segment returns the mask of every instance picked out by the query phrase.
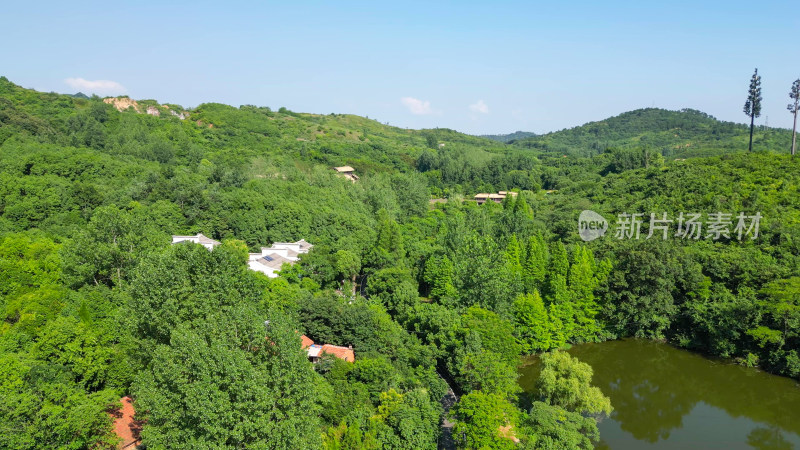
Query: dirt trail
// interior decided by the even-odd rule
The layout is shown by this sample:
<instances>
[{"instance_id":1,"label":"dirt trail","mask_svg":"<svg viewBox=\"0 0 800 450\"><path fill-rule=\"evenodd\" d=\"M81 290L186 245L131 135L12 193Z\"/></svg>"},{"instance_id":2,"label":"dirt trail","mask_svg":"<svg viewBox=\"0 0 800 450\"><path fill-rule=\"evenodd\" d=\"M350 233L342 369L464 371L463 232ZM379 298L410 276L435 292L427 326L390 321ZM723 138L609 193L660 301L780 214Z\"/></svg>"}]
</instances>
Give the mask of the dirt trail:
<instances>
[{"instance_id":1,"label":"dirt trail","mask_svg":"<svg viewBox=\"0 0 800 450\"><path fill-rule=\"evenodd\" d=\"M440 402L444 410L443 420L441 426L442 429L438 445L438 450L455 450L456 446L452 434L452 430L454 423L450 421L449 413L451 408L455 405L458 400L458 396L454 392L452 388L445 377L440 376L448 386L448 390L442 398Z\"/></svg>"}]
</instances>

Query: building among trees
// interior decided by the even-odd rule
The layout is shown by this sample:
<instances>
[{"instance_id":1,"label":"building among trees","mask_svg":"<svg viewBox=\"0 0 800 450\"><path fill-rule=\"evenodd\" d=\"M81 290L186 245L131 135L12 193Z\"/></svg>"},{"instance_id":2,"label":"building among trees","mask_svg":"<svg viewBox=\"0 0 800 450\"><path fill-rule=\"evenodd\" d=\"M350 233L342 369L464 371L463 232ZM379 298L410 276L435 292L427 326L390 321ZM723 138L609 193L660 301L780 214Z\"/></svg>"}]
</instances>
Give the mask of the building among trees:
<instances>
[{"instance_id":1,"label":"building among trees","mask_svg":"<svg viewBox=\"0 0 800 450\"><path fill-rule=\"evenodd\" d=\"M355 173L355 169L350 166L343 166L339 167L334 167L334 170L338 172L342 176L346 178L352 182L356 182L359 178Z\"/></svg>"},{"instance_id":2,"label":"building among trees","mask_svg":"<svg viewBox=\"0 0 800 450\"><path fill-rule=\"evenodd\" d=\"M352 346L345 347L326 344L315 344L313 340L302 334L301 339L302 348L306 349L310 360L315 363L325 354L329 354L345 361L353 363L355 358Z\"/></svg>"},{"instance_id":3,"label":"building among trees","mask_svg":"<svg viewBox=\"0 0 800 450\"><path fill-rule=\"evenodd\" d=\"M252 270L263 273L271 278L276 278L284 264L292 265L299 260L299 254L305 254L314 246L303 239L295 242L277 242L269 247L262 247L261 252L248 254L248 267ZM210 250L222 243L199 233L197 235L191 236L172 235L172 244L176 244L184 242L189 242L202 245Z\"/></svg>"},{"instance_id":4,"label":"building among trees","mask_svg":"<svg viewBox=\"0 0 800 450\"><path fill-rule=\"evenodd\" d=\"M281 270L283 264L287 264L292 265L299 260L299 255L304 254L309 252L313 245L302 239L292 243L275 243L270 247L262 247L261 253L249 253L248 267L252 270L263 273L272 279L278 276L277 272Z\"/></svg>"},{"instance_id":5,"label":"building among trees","mask_svg":"<svg viewBox=\"0 0 800 450\"><path fill-rule=\"evenodd\" d=\"M209 238L201 233L196 234L198 235L192 236L188 236L172 235L172 244L175 244L183 242L189 242L198 244L202 245L209 250L213 250L212 249L222 243L213 239Z\"/></svg>"},{"instance_id":6,"label":"building among trees","mask_svg":"<svg viewBox=\"0 0 800 450\"><path fill-rule=\"evenodd\" d=\"M479 193L474 196L474 200L480 205L490 200L496 203L502 203L504 199L508 196L516 197L518 193L509 191L500 191L497 193Z\"/></svg>"}]
</instances>

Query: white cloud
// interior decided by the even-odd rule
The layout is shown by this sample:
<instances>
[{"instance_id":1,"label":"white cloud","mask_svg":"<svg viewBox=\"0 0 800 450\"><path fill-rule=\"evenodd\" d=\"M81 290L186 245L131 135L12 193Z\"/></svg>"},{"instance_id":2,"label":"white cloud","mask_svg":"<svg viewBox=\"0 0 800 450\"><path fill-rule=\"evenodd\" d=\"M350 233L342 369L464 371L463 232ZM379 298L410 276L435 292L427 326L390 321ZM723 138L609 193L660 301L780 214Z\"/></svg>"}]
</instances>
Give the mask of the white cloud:
<instances>
[{"instance_id":1,"label":"white cloud","mask_svg":"<svg viewBox=\"0 0 800 450\"><path fill-rule=\"evenodd\" d=\"M425 101L411 97L401 97L401 103L408 108L411 113L417 115L423 115L432 114L433 112L429 101Z\"/></svg>"},{"instance_id":2,"label":"white cloud","mask_svg":"<svg viewBox=\"0 0 800 450\"><path fill-rule=\"evenodd\" d=\"M474 104L469 105L469 109L473 112L481 113L483 114L487 114L489 113L489 109L487 104L482 100L479 100Z\"/></svg>"},{"instance_id":3,"label":"white cloud","mask_svg":"<svg viewBox=\"0 0 800 450\"><path fill-rule=\"evenodd\" d=\"M67 85L76 90L86 94L109 95L118 95L126 93L127 91L124 86L117 82L106 80L96 80L92 81L81 78L68 78L64 80Z\"/></svg>"}]
</instances>

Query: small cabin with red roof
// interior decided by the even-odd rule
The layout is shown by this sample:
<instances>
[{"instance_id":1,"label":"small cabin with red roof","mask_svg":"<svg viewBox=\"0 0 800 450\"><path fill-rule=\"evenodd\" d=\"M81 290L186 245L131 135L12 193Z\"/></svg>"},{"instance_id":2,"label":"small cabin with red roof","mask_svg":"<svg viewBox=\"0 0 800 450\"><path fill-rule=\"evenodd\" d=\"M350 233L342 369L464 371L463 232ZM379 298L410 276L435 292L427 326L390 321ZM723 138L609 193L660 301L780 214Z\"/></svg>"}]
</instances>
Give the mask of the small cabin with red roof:
<instances>
[{"instance_id":1,"label":"small cabin with red roof","mask_svg":"<svg viewBox=\"0 0 800 450\"><path fill-rule=\"evenodd\" d=\"M328 344L319 345L305 335L301 335L301 342L302 348L306 349L310 360L315 363L325 354L329 354L335 357L348 362L354 362L355 358L352 346L345 347L341 346L336 346Z\"/></svg>"}]
</instances>

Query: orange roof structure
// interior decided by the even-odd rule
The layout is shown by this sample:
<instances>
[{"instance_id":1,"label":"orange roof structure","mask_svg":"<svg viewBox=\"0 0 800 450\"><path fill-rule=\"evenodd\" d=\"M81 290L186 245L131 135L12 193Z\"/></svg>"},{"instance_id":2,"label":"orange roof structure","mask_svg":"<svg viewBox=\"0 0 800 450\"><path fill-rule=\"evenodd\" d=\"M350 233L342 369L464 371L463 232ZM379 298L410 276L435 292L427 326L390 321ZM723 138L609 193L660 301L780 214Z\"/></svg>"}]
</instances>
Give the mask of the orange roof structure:
<instances>
[{"instance_id":1,"label":"orange roof structure","mask_svg":"<svg viewBox=\"0 0 800 450\"><path fill-rule=\"evenodd\" d=\"M325 352L333 356L348 362L354 362L355 359L354 352L351 347L336 346L328 344L321 345L319 344L315 344L313 340L304 335L301 335L301 348L306 349L309 356L312 359L321 357Z\"/></svg>"},{"instance_id":2,"label":"orange roof structure","mask_svg":"<svg viewBox=\"0 0 800 450\"><path fill-rule=\"evenodd\" d=\"M354 362L355 357L352 348L326 344L322 346L322 353L327 353L332 355L340 359L344 360L348 362Z\"/></svg>"},{"instance_id":3,"label":"orange roof structure","mask_svg":"<svg viewBox=\"0 0 800 450\"><path fill-rule=\"evenodd\" d=\"M118 447L120 449L135 449L141 442L139 435L143 424L139 421L134 420L135 411L131 397L126 396L121 398L122 408L110 414L114 420L114 431L122 440Z\"/></svg>"}]
</instances>

